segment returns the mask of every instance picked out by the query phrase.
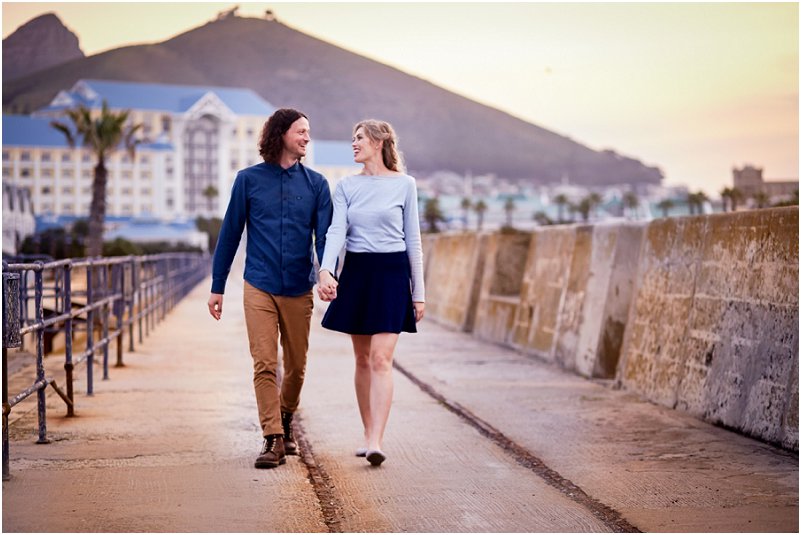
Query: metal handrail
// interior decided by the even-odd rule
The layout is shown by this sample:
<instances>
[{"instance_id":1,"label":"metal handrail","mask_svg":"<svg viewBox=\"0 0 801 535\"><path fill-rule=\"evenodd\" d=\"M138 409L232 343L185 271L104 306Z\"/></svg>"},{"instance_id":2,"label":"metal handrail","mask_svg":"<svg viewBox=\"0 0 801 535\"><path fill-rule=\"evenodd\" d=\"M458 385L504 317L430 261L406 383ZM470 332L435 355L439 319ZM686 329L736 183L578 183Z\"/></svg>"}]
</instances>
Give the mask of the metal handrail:
<instances>
[{"instance_id":1,"label":"metal handrail","mask_svg":"<svg viewBox=\"0 0 801 535\"><path fill-rule=\"evenodd\" d=\"M77 364L87 361L87 395L94 395L94 357L103 355L103 380L108 379L108 353L110 344L116 340L116 367L123 366L123 341L126 328L128 333L128 351L135 351L134 331L137 326L139 343L143 343L143 321L146 336L185 295L208 275L210 266L209 255L194 253L166 253L154 255L59 260L46 263L41 262L9 264L3 261L3 325L4 331L2 352L3 392L3 480L10 479L9 460L8 417L13 407L34 393L38 395L38 443L48 443L46 428L45 389L50 385L66 403L68 416L74 416L73 371ZM36 347L36 380L30 386L8 399L7 348L22 347L26 335L33 335ZM44 340L46 332L54 334L64 332L65 342L66 393L59 388L53 379L45 377L44 361ZM73 349L73 335L82 328L74 321L82 319L85 325L86 339L82 352L76 354ZM85 290L73 289L75 269L85 270ZM45 320L43 303L45 299L52 300L53 314ZM85 302L73 308L73 297L85 297ZM33 292L29 289L28 276L34 275ZM95 326L101 328L101 334L95 335ZM34 314L32 320L29 313L32 305ZM45 286L45 274L50 284Z\"/></svg>"}]
</instances>

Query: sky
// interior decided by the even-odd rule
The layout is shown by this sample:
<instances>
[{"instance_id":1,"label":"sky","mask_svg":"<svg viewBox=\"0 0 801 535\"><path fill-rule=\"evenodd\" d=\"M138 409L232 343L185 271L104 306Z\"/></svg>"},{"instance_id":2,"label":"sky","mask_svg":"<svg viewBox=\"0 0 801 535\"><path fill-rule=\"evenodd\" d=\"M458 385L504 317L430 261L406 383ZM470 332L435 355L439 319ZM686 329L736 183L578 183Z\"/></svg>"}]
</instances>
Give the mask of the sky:
<instances>
[{"instance_id":1,"label":"sky","mask_svg":"<svg viewBox=\"0 0 801 535\"><path fill-rule=\"evenodd\" d=\"M799 8L797 3L435 3L323 3L273 2L269 3L240 3L239 16L261 16L270 8L282 23L331 43L376 60L600 150L608 148L663 169L666 185L685 185L716 196L723 187L732 186L732 168L750 164L763 168L765 179L799 179ZM79 37L81 49L88 55L127 45L159 42L205 23L236 3L28 3L2 2L3 39L33 17L52 11Z\"/></svg>"}]
</instances>

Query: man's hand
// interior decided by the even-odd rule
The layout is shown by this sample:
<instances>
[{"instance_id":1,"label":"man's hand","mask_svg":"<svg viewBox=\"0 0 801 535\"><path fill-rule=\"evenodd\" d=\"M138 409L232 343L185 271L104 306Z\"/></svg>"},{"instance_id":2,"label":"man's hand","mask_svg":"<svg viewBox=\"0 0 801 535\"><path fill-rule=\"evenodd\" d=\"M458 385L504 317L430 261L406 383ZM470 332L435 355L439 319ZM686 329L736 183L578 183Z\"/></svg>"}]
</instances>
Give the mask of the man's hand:
<instances>
[{"instance_id":1,"label":"man's hand","mask_svg":"<svg viewBox=\"0 0 801 535\"><path fill-rule=\"evenodd\" d=\"M338 283L331 273L325 269L320 272L320 279L318 285L318 296L324 301L329 302L333 300L337 297L337 289Z\"/></svg>"},{"instance_id":2,"label":"man's hand","mask_svg":"<svg viewBox=\"0 0 801 535\"><path fill-rule=\"evenodd\" d=\"M425 302L414 302L413 304L416 322L420 322L423 318L425 309Z\"/></svg>"},{"instance_id":3,"label":"man's hand","mask_svg":"<svg viewBox=\"0 0 801 535\"><path fill-rule=\"evenodd\" d=\"M208 303L209 311L212 317L217 320L220 320L222 312L223 296L222 294L211 293Z\"/></svg>"}]
</instances>

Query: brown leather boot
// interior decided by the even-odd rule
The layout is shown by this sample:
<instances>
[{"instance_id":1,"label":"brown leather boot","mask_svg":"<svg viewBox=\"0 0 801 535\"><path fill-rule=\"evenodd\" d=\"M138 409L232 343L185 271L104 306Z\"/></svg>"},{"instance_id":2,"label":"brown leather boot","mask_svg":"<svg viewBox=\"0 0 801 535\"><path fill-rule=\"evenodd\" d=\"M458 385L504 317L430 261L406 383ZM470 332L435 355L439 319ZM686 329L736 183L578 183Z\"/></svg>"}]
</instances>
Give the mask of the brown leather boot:
<instances>
[{"instance_id":1,"label":"brown leather boot","mask_svg":"<svg viewBox=\"0 0 801 535\"><path fill-rule=\"evenodd\" d=\"M265 436L263 447L255 462L255 468L273 468L286 463L285 449L284 447L283 436L279 434Z\"/></svg>"},{"instance_id":2,"label":"brown leather boot","mask_svg":"<svg viewBox=\"0 0 801 535\"><path fill-rule=\"evenodd\" d=\"M283 429L284 430L283 441L286 455L298 455L298 447L293 434L292 422L293 414L288 412L282 412L281 414Z\"/></svg>"}]
</instances>

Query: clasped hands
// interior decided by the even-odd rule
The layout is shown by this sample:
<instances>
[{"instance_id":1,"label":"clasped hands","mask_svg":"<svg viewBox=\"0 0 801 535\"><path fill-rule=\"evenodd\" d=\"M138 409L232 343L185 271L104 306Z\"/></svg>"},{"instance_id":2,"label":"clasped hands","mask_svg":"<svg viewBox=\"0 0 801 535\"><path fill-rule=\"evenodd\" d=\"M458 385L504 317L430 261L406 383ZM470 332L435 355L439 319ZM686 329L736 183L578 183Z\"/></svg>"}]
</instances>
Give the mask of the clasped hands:
<instances>
[{"instance_id":1,"label":"clasped hands","mask_svg":"<svg viewBox=\"0 0 801 535\"><path fill-rule=\"evenodd\" d=\"M326 302L329 302L333 300L337 297L337 290L338 282L328 270L321 270L319 275L318 292L320 299Z\"/></svg>"}]
</instances>

